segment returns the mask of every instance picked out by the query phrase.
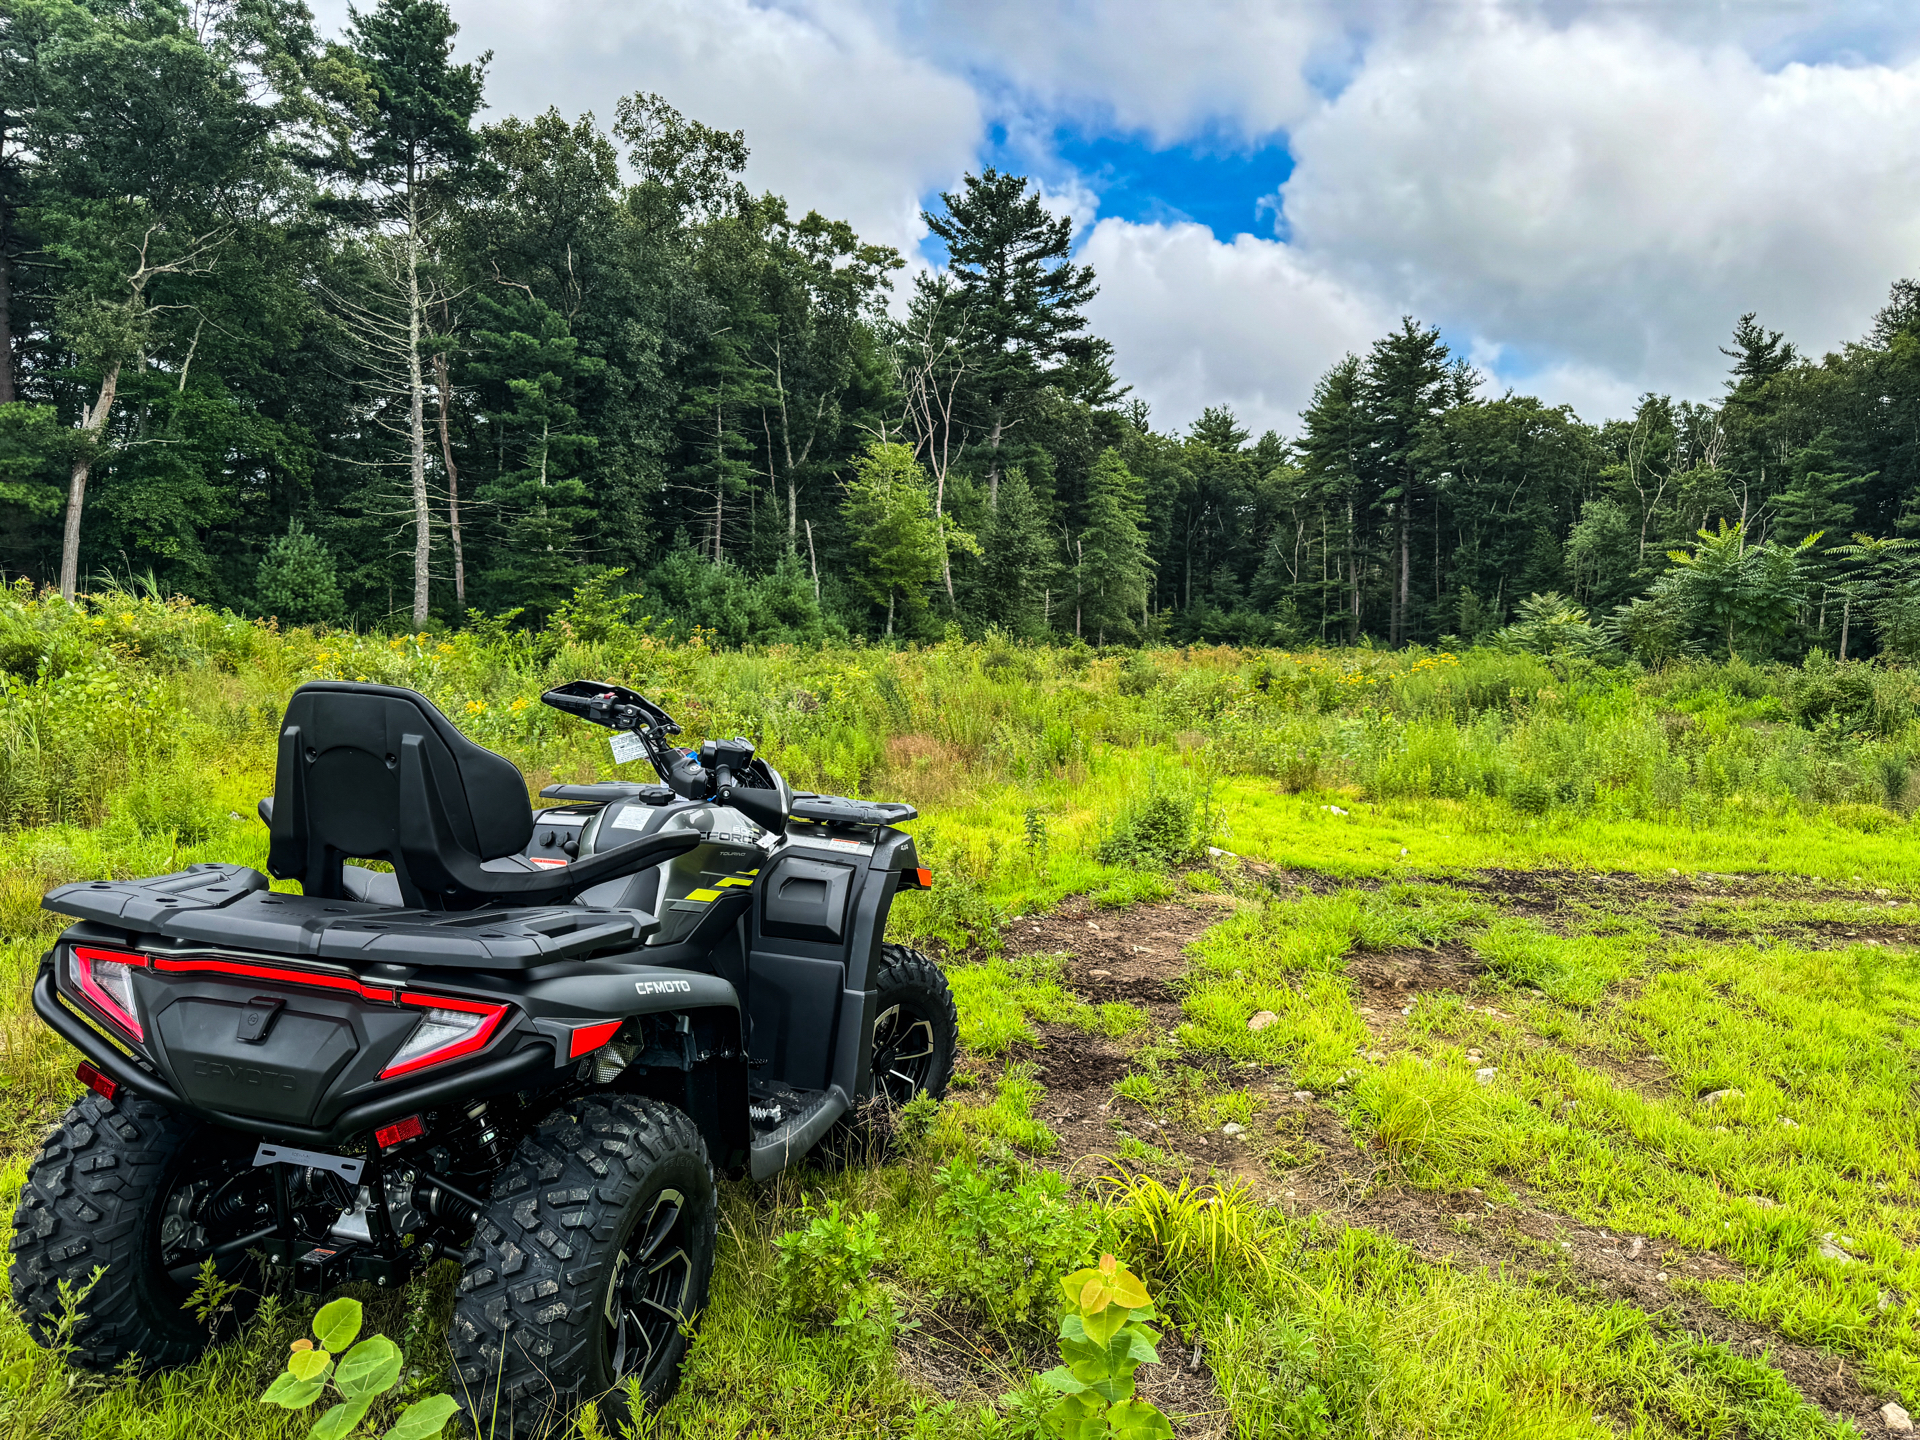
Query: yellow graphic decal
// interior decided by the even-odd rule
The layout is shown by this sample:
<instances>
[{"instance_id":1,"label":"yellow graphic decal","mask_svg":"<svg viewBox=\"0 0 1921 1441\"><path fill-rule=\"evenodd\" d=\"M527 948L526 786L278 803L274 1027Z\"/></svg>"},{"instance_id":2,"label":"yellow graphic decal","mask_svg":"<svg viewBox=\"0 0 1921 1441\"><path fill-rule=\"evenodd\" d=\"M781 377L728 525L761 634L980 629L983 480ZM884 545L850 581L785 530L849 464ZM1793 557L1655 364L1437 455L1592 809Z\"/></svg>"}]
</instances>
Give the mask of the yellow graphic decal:
<instances>
[{"instance_id":1,"label":"yellow graphic decal","mask_svg":"<svg viewBox=\"0 0 1921 1441\"><path fill-rule=\"evenodd\" d=\"M702 888L692 891L684 898L691 901L710 902L719 899L719 891Z\"/></svg>"},{"instance_id":2,"label":"yellow graphic decal","mask_svg":"<svg viewBox=\"0 0 1921 1441\"><path fill-rule=\"evenodd\" d=\"M751 877L730 876L717 882L717 886L721 888L730 887L751 887L754 883Z\"/></svg>"}]
</instances>

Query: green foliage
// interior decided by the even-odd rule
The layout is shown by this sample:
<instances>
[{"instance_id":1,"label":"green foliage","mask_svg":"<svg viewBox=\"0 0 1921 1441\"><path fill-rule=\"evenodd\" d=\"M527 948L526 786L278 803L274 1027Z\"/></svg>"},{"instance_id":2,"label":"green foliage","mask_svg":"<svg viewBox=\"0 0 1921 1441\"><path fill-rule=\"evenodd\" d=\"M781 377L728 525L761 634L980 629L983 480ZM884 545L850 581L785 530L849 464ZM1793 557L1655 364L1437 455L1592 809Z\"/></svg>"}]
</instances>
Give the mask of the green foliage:
<instances>
[{"instance_id":1,"label":"green foliage","mask_svg":"<svg viewBox=\"0 0 1921 1441\"><path fill-rule=\"evenodd\" d=\"M351 1436L376 1402L399 1382L402 1366L401 1348L378 1333L358 1340L364 1320L360 1301L342 1296L322 1307L312 1321L314 1340L303 1338L292 1342L286 1368L268 1387L261 1400L291 1411L303 1410L322 1399L330 1384L341 1399L315 1419L308 1435L330 1441ZM390 1441L412 1441L439 1437L457 1407L452 1397L442 1394L414 1401L400 1413L385 1435Z\"/></svg>"},{"instance_id":2,"label":"green foliage","mask_svg":"<svg viewBox=\"0 0 1921 1441\"><path fill-rule=\"evenodd\" d=\"M1713 637L1733 660L1742 649L1765 658L1786 633L1807 591L1807 554L1819 539L1818 533L1791 547L1771 541L1751 545L1742 522L1730 527L1724 518L1715 531L1698 530L1699 546L1691 553L1677 549L1668 553L1675 566L1657 581L1657 594L1672 598L1701 636Z\"/></svg>"},{"instance_id":3,"label":"green foliage","mask_svg":"<svg viewBox=\"0 0 1921 1441\"><path fill-rule=\"evenodd\" d=\"M1160 1361L1154 1343L1160 1336L1147 1322L1156 1315L1151 1298L1140 1280L1108 1254L1103 1254L1097 1266L1076 1271L1060 1280L1069 1306L1060 1326L1059 1341L1063 1364L1039 1377L1043 1385L1061 1394L1057 1405L1040 1418L1046 1435L1074 1438L1171 1438L1174 1432L1166 1416L1150 1402L1136 1400L1134 1374L1140 1365Z\"/></svg>"},{"instance_id":4,"label":"green foliage","mask_svg":"<svg viewBox=\"0 0 1921 1441\"><path fill-rule=\"evenodd\" d=\"M1095 1231L1088 1217L1069 1199L1065 1183L1053 1172L1025 1172L1007 1166L983 1167L956 1156L936 1176L936 1214L951 1265L943 1268L938 1280L992 1325L1007 1332L1031 1324L1042 1298L1052 1291L1051 1278L1086 1261Z\"/></svg>"},{"instance_id":5,"label":"green foliage","mask_svg":"<svg viewBox=\"0 0 1921 1441\"><path fill-rule=\"evenodd\" d=\"M1593 656L1606 646L1604 632L1588 621L1586 611L1555 592L1532 595L1518 605L1516 622L1497 633L1496 644L1540 656L1556 658Z\"/></svg>"},{"instance_id":6,"label":"green foliage","mask_svg":"<svg viewBox=\"0 0 1921 1441\"><path fill-rule=\"evenodd\" d=\"M1169 773L1151 762L1140 789L1129 797L1102 836L1096 855L1103 864L1171 868L1199 858L1213 839L1221 819L1210 783L1197 781L1187 773Z\"/></svg>"},{"instance_id":7,"label":"green foliage","mask_svg":"<svg viewBox=\"0 0 1921 1441\"><path fill-rule=\"evenodd\" d=\"M940 574L943 533L933 517L931 490L910 446L874 442L859 461L842 503L842 514L852 536L852 547L863 563L855 574L855 583L876 603L885 603L887 615L886 635L892 636L897 601L912 615L926 609L926 589Z\"/></svg>"},{"instance_id":8,"label":"green foliage","mask_svg":"<svg viewBox=\"0 0 1921 1441\"><path fill-rule=\"evenodd\" d=\"M804 1200L801 1214L807 1219L806 1228L785 1233L774 1242L779 1255L776 1284L786 1313L809 1322L826 1315L849 1347L861 1355L875 1356L888 1344L899 1324L893 1304L872 1273L885 1254L878 1214L869 1210L851 1218L844 1217L839 1200L829 1200L823 1210Z\"/></svg>"},{"instance_id":9,"label":"green foliage","mask_svg":"<svg viewBox=\"0 0 1921 1441\"><path fill-rule=\"evenodd\" d=\"M339 622L344 617L344 605L337 580L334 558L326 545L295 521L287 533L270 544L259 566L255 587L258 609L289 625L327 625Z\"/></svg>"}]
</instances>

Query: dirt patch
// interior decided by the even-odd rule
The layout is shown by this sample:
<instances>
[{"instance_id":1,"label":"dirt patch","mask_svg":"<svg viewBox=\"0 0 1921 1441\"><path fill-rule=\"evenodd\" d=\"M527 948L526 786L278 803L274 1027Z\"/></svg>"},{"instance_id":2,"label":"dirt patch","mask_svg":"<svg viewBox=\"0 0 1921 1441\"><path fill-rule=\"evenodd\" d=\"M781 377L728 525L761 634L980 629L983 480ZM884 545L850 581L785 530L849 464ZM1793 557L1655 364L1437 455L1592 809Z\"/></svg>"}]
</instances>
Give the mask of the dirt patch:
<instances>
[{"instance_id":1,"label":"dirt patch","mask_svg":"<svg viewBox=\"0 0 1921 1441\"><path fill-rule=\"evenodd\" d=\"M1377 1190L1343 1214L1347 1223L1382 1231L1410 1246L1423 1261L1477 1269L1633 1304L1663 1326L1726 1345L1730 1350L1773 1365L1814 1404L1853 1421L1865 1436L1889 1436L1878 1415L1880 1399L1862 1387L1846 1362L1816 1348L1789 1342L1767 1327L1730 1317L1685 1289L1686 1282L1742 1278L1742 1268L1722 1256L1661 1240L1589 1226L1527 1202L1500 1207L1476 1192L1442 1195L1395 1186ZM1625 1427L1635 1418L1623 1415L1612 1418Z\"/></svg>"},{"instance_id":2,"label":"dirt patch","mask_svg":"<svg viewBox=\"0 0 1921 1441\"><path fill-rule=\"evenodd\" d=\"M1686 1290L1689 1282L1741 1278L1741 1268L1720 1255L1582 1224L1530 1203L1498 1205L1478 1194L1438 1195L1391 1182L1381 1156L1356 1143L1342 1117L1320 1096L1300 1098L1286 1075L1190 1053L1177 1062L1208 1072L1217 1086L1247 1087L1265 1099L1248 1134L1186 1131L1113 1094L1113 1086L1129 1069L1125 1046L1066 1026L1038 1025L1039 1047L1015 1049L1047 1088L1034 1112L1062 1141L1049 1163L1085 1175L1090 1160L1116 1154L1124 1130L1196 1174L1243 1181L1255 1195L1300 1216L1314 1211L1395 1237L1427 1261L1528 1277L1593 1298L1630 1302L1665 1326L1713 1340L1776 1367L1813 1403L1852 1420L1865 1436L1885 1436L1874 1397L1841 1358L1787 1341L1768 1327L1731 1318ZM1101 910L1072 902L1054 915L1022 918L1006 929L1009 952L1064 954L1063 983L1090 1003L1126 1002L1145 1010L1159 1035L1178 1025L1187 946L1225 913L1209 896L1188 903ZM1495 871L1449 882L1484 895L1506 913L1532 916L1557 929L1604 910L1638 909L1670 932L1702 926L1691 912L1706 901L1765 895L1812 896L1814 888L1775 877L1694 876L1663 883L1628 873ZM1467 946L1451 943L1429 950L1356 951L1344 965L1375 1046L1391 1051L1405 1008L1427 994L1474 995L1485 967ZM1217 1434L1225 1419L1204 1366L1193 1371L1173 1345L1161 1367L1142 1369L1142 1384L1186 1435ZM1662 1093L1673 1083L1669 1067L1654 1058L1582 1052L1574 1059L1644 1094ZM1802 944L1913 943L1906 927L1813 925ZM1352 885L1308 872L1260 870L1259 878L1279 893L1323 893Z\"/></svg>"},{"instance_id":3,"label":"dirt patch","mask_svg":"<svg viewBox=\"0 0 1921 1441\"><path fill-rule=\"evenodd\" d=\"M1470 994L1486 966L1467 946L1449 942L1436 949L1399 949L1383 952L1357 951L1348 958L1345 972L1355 987L1357 1008L1363 1016L1379 1015L1384 1011L1397 1012L1422 995L1436 993Z\"/></svg>"}]
</instances>

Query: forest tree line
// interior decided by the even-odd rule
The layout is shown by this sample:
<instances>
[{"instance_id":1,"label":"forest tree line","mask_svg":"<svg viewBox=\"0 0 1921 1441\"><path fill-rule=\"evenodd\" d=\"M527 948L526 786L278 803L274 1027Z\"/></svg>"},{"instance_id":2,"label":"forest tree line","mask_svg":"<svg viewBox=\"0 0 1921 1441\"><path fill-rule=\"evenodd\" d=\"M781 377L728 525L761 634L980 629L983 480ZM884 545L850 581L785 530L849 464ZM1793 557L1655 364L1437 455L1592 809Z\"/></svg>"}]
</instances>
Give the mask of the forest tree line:
<instances>
[{"instance_id":1,"label":"forest tree line","mask_svg":"<svg viewBox=\"0 0 1921 1441\"><path fill-rule=\"evenodd\" d=\"M1638 654L1913 654L1915 623L1917 287L1903 279L1857 341L1817 360L1749 314L1733 328L1725 395L1705 405L1648 394L1632 416L1595 425L1528 395L1500 394L1412 318L1324 374L1294 436L1252 435L1223 407L1172 434L1127 392L1084 314L1098 281L1026 178L984 168L924 216L947 261L906 285L898 253L742 183L749 145L644 93L622 99L606 129L591 116L483 119L487 56L456 57L457 25L441 0L376 0L329 40L297 0L10 0L0 15L0 568L65 592L142 584L282 622L416 628L486 616L539 625L585 584L668 630L701 626L723 644L986 632L1091 642L1468 644L1495 635Z\"/></svg>"}]
</instances>

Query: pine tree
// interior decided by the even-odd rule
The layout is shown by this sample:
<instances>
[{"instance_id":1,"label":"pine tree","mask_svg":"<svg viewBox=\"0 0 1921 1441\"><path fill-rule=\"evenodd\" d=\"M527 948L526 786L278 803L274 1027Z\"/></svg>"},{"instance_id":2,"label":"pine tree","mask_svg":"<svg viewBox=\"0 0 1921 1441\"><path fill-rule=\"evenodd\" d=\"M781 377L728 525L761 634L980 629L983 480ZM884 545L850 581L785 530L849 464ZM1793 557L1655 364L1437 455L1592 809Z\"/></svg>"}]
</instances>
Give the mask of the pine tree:
<instances>
[{"instance_id":1,"label":"pine tree","mask_svg":"<svg viewBox=\"0 0 1921 1441\"><path fill-rule=\"evenodd\" d=\"M289 625L331 624L341 619L343 611L334 558L323 543L294 520L287 533L271 543L257 571L256 592L261 610Z\"/></svg>"},{"instance_id":2,"label":"pine tree","mask_svg":"<svg viewBox=\"0 0 1921 1441\"><path fill-rule=\"evenodd\" d=\"M1082 335L1087 323L1081 310L1097 291L1092 268L1071 263L1072 221L1049 214L1026 178L987 168L979 175L966 175L961 191L942 193L943 211L921 214L933 234L946 244L953 299L943 302L960 310L971 370L966 390L988 450L987 471L990 509L997 503L1004 444L1038 389L1054 380L1071 381L1078 396L1088 383L1112 391L1112 377L1104 363L1112 348L1107 342ZM940 279L922 276L921 289L939 287Z\"/></svg>"},{"instance_id":3,"label":"pine tree","mask_svg":"<svg viewBox=\"0 0 1921 1441\"><path fill-rule=\"evenodd\" d=\"M1074 561L1077 581L1076 635L1092 630L1097 644L1137 639L1144 627L1151 565L1144 531L1140 484L1113 449L1103 452L1089 477L1084 526L1075 541Z\"/></svg>"},{"instance_id":4,"label":"pine tree","mask_svg":"<svg viewBox=\"0 0 1921 1441\"><path fill-rule=\"evenodd\" d=\"M1030 486L1023 467L1013 466L1003 475L998 508L988 515L984 530L980 593L982 611L988 620L1017 636L1039 635L1045 627L1049 592L1056 586L1054 550L1047 516Z\"/></svg>"}]
</instances>

